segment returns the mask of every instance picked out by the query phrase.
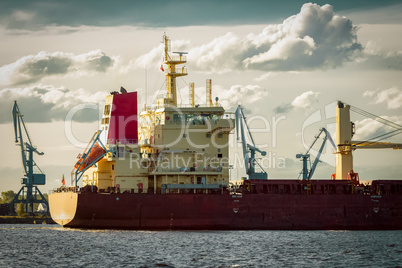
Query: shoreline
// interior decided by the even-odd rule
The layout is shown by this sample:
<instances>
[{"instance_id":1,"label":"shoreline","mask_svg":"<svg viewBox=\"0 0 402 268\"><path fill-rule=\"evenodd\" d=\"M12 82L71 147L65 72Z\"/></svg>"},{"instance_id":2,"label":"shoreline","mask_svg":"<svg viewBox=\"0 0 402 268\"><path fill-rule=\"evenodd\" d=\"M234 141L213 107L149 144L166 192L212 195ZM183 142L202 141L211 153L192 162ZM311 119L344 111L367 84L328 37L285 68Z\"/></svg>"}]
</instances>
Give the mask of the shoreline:
<instances>
[{"instance_id":1,"label":"shoreline","mask_svg":"<svg viewBox=\"0 0 402 268\"><path fill-rule=\"evenodd\" d=\"M24 217L12 216L0 216L0 224L56 224L50 216L28 216Z\"/></svg>"}]
</instances>

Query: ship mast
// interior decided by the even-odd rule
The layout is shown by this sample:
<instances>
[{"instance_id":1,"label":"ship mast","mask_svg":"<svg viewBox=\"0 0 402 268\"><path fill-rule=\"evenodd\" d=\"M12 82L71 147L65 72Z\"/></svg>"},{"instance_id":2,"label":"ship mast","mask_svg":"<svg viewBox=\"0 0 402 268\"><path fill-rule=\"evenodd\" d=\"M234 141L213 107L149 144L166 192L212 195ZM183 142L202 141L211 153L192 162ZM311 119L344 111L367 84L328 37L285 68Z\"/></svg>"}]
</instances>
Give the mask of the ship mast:
<instances>
[{"instance_id":1,"label":"ship mast","mask_svg":"<svg viewBox=\"0 0 402 268\"><path fill-rule=\"evenodd\" d=\"M170 56L169 53L171 46L171 42L168 36L165 33L163 37L164 48L164 52L163 63L167 65L168 69L164 70L163 65L161 69L165 72L166 80L166 85L168 94L158 101L158 106L163 106L168 105L176 107L177 105L177 96L176 91L177 93L176 82L176 77L184 76L187 75L187 70L184 66L178 69L177 70L176 65L182 64L186 63L186 56L182 56L188 52L172 52L178 54L178 56Z\"/></svg>"},{"instance_id":2,"label":"ship mast","mask_svg":"<svg viewBox=\"0 0 402 268\"><path fill-rule=\"evenodd\" d=\"M350 105L345 104L338 101L336 109L336 123L337 121L336 130L337 135L336 138L337 149L336 156L336 180L348 180L348 175L353 169L352 141L352 139L354 132L354 124L350 120Z\"/></svg>"}]
</instances>

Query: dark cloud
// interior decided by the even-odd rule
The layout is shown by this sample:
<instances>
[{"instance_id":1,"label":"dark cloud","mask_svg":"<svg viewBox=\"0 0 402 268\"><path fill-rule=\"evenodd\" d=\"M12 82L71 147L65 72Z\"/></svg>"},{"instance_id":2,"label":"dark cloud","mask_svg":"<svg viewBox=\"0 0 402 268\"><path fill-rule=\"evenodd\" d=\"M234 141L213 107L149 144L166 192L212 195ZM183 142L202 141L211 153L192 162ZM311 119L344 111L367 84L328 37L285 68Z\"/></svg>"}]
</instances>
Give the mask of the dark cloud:
<instances>
[{"instance_id":1,"label":"dark cloud","mask_svg":"<svg viewBox=\"0 0 402 268\"><path fill-rule=\"evenodd\" d=\"M82 75L91 72L104 72L113 65L114 60L98 49L84 54L75 55L71 53L59 52L49 53L51 52L41 52L36 55L30 55L22 58L13 63L0 67L0 84L7 85L14 85L25 84L39 81L46 76L59 75L63 75L73 73Z\"/></svg>"},{"instance_id":2,"label":"dark cloud","mask_svg":"<svg viewBox=\"0 0 402 268\"><path fill-rule=\"evenodd\" d=\"M14 99L17 101L21 111L24 116L24 120L31 122L47 122L65 120L68 113L77 105L81 105L79 109L74 113L72 120L80 122L89 122L98 121L100 116L100 112L103 108L101 104L107 94L106 92L98 92L94 94L82 89L72 91L63 87L55 87L47 85L38 85L24 88L7 88L0 91L0 124L4 123L8 123L12 121L12 116L11 112ZM82 105L87 103L87 105Z\"/></svg>"},{"instance_id":3,"label":"dark cloud","mask_svg":"<svg viewBox=\"0 0 402 268\"><path fill-rule=\"evenodd\" d=\"M41 79L42 77L46 76L60 74L66 74L72 61L68 58L58 57L45 57L47 58L39 59L32 58L24 63L22 63L21 66L16 70L23 76L27 78L22 81L17 81L17 83L23 83L37 81Z\"/></svg>"},{"instance_id":4,"label":"dark cloud","mask_svg":"<svg viewBox=\"0 0 402 268\"><path fill-rule=\"evenodd\" d=\"M290 0L282 2L263 0L226 0L222 1L208 0L189 1L175 0L166 1L160 0L143 1L139 0L121 0L117 1L97 0L80 1L76 0L65 1L61 0L38 0L34 1L28 0L1 0L0 5L0 23L8 28L27 29L37 29L49 25L59 25L76 26L87 25L104 26L133 25L157 27L192 25L241 24L265 23L267 19L276 20L294 14L303 2L299 0ZM337 10L370 9L392 5L400 4L400 0L367 1L361 0L350 1L342 0L328 0L324 1L318 1L319 4L333 4Z\"/></svg>"},{"instance_id":5,"label":"dark cloud","mask_svg":"<svg viewBox=\"0 0 402 268\"><path fill-rule=\"evenodd\" d=\"M282 24L270 24L258 34L250 34L245 37L239 37L230 32L213 40L209 43L189 50L189 58L195 69L219 72L250 69L268 71L304 71L335 68L345 63L353 60L362 53L363 48L357 39L356 29L351 20L335 13L332 6L328 5L320 6L316 4L309 3L303 5L299 13L284 20Z\"/></svg>"},{"instance_id":6,"label":"dark cloud","mask_svg":"<svg viewBox=\"0 0 402 268\"><path fill-rule=\"evenodd\" d=\"M88 59L87 64L89 68L89 69L100 72L104 72L113 64L113 60L110 57L103 54L99 57L95 57Z\"/></svg>"},{"instance_id":7,"label":"dark cloud","mask_svg":"<svg viewBox=\"0 0 402 268\"><path fill-rule=\"evenodd\" d=\"M343 63L354 59L362 51L362 45L357 41L356 28L349 19L340 16L334 13L332 6L328 5L321 6L309 3L310 4L304 4L299 13L286 19L281 25L269 25L263 32L258 35L254 36L251 44L258 47L262 45L269 48L258 54L245 58L243 62L247 68L255 69L284 71L293 70L310 70L326 68L335 68L342 65Z\"/></svg>"},{"instance_id":8,"label":"dark cloud","mask_svg":"<svg viewBox=\"0 0 402 268\"><path fill-rule=\"evenodd\" d=\"M190 48L188 56L191 69L196 70L221 73L239 70L260 70L269 72L286 71L308 71L337 68L349 62L357 62L361 68L378 69L387 69L402 70L402 57L400 53L375 53L363 48L362 44L358 41L357 28L349 18L335 13L332 6L327 4L322 6L316 4L308 3L303 5L298 14L289 17L280 24L270 24L257 34L250 34L244 37L237 36L234 32L229 32L214 39L210 42L197 47ZM134 64L139 67L147 64L158 67L159 57L163 46L159 46L148 53L139 57ZM186 42L182 41L172 43L176 47Z\"/></svg>"},{"instance_id":9,"label":"dark cloud","mask_svg":"<svg viewBox=\"0 0 402 268\"><path fill-rule=\"evenodd\" d=\"M286 113L290 112L293 108L293 106L289 103L290 104L285 104L278 106L273 109L273 112L277 114Z\"/></svg>"}]
</instances>

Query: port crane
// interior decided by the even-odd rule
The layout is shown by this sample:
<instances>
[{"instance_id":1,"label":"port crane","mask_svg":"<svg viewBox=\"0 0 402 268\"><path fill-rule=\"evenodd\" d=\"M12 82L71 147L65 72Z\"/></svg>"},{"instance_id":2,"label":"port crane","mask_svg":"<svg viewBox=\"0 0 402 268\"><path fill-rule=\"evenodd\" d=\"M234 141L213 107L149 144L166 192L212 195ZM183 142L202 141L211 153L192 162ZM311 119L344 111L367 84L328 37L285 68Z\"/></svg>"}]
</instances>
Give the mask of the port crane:
<instances>
[{"instance_id":1,"label":"port crane","mask_svg":"<svg viewBox=\"0 0 402 268\"><path fill-rule=\"evenodd\" d=\"M297 153L296 158L300 159L303 163L302 171L299 175L299 178L301 174L302 175L302 179L305 180L310 180L312 177L314 173L320 158L323 150L326 144L327 140L329 140L332 146L336 149L336 146L329 132L324 128L322 128L317 136L316 136L314 141L305 154L298 154ZM310 168L309 170L308 168L308 162L312 163L311 162L310 159L310 155L309 153L310 151L321 135L323 133L325 134L324 139L322 143L315 159L313 163Z\"/></svg>"},{"instance_id":2,"label":"port crane","mask_svg":"<svg viewBox=\"0 0 402 268\"><path fill-rule=\"evenodd\" d=\"M29 211L33 214L33 203L41 203L46 205L47 212L50 210L47 201L38 188L37 185L45 185L46 181L46 176L40 169L35 162L33 158L33 154L42 155L45 153L39 152L33 144L23 119L23 115L21 113L16 101L14 101L12 112L15 137L15 142L17 146L20 146L21 152L23 172L25 177L21 179L21 184L23 185L10 204L10 210L11 214L14 214L14 205L18 203L23 203L25 208L25 212ZM39 172L34 173L35 166ZM27 139L24 143L24 132Z\"/></svg>"},{"instance_id":3,"label":"port crane","mask_svg":"<svg viewBox=\"0 0 402 268\"><path fill-rule=\"evenodd\" d=\"M259 163L255 159L256 152L259 152L262 156L266 156L266 152L261 150L256 147L252 136L249 128L247 124L245 115L244 114L243 109L240 104L235 112L236 128L237 140L241 139L243 156L247 175L248 175L249 179L261 179L266 180L268 177L267 173L263 169ZM252 144L248 144L246 141L246 135L244 129L245 127ZM260 167L263 172L255 172L255 166L256 164Z\"/></svg>"}]
</instances>

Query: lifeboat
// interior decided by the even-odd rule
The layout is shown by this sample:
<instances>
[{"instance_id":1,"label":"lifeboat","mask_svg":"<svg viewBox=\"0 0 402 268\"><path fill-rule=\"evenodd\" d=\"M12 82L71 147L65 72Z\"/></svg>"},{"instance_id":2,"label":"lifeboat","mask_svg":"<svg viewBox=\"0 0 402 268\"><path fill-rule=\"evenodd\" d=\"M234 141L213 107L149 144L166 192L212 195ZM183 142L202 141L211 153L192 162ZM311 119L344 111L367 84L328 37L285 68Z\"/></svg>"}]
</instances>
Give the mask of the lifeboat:
<instances>
[{"instance_id":1,"label":"lifeboat","mask_svg":"<svg viewBox=\"0 0 402 268\"><path fill-rule=\"evenodd\" d=\"M106 153L105 149L97 143L94 144L94 145L88 153L82 155L77 162L74 167L80 171L94 164L100 160L102 156Z\"/></svg>"}]
</instances>

